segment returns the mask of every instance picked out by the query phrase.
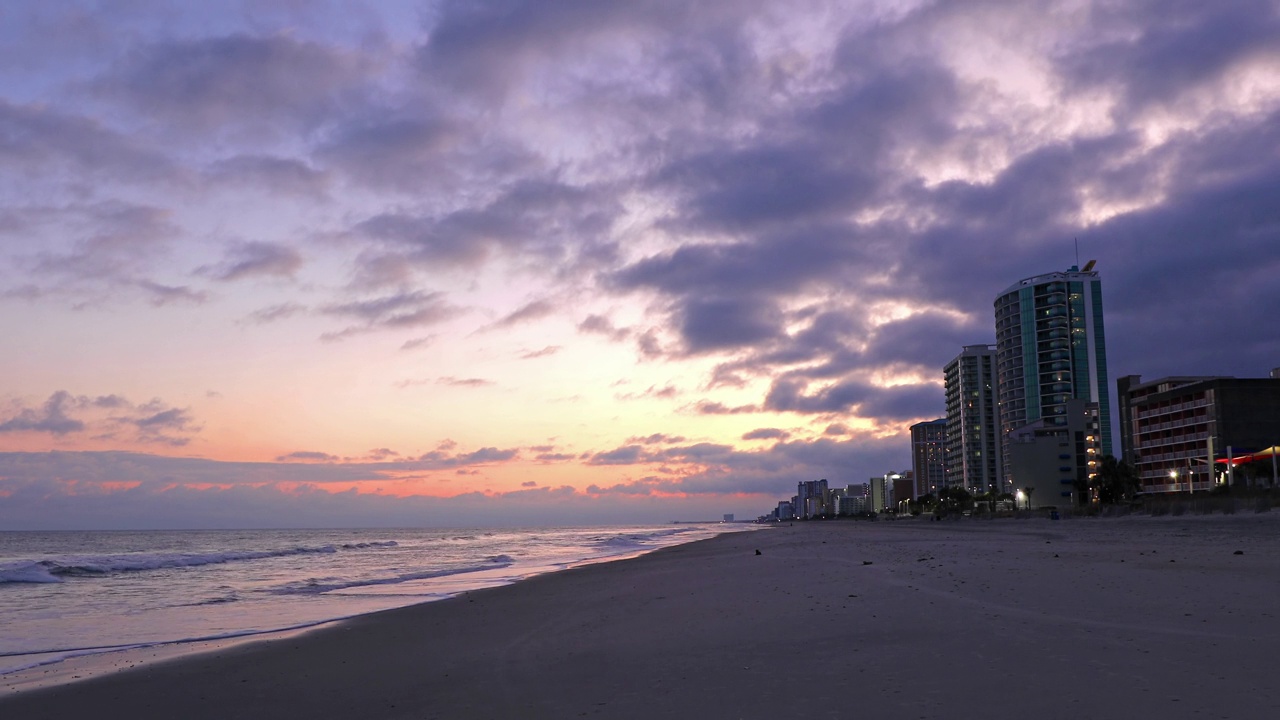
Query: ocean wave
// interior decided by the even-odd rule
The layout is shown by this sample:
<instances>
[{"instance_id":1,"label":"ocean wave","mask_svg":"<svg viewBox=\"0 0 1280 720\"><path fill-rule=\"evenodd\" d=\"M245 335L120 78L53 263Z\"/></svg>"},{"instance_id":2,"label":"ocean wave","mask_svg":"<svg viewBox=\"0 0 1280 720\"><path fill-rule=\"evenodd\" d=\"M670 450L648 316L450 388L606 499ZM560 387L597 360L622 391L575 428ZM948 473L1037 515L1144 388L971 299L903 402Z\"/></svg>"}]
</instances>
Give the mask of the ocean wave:
<instances>
[{"instance_id":1,"label":"ocean wave","mask_svg":"<svg viewBox=\"0 0 1280 720\"><path fill-rule=\"evenodd\" d=\"M388 577L367 579L351 580L340 578L313 578L303 581L285 584L269 591L278 595L296 595L317 594L359 587L396 584L414 580L422 580L510 567L515 562L511 560L492 560L484 565L406 573Z\"/></svg>"},{"instance_id":2,"label":"ocean wave","mask_svg":"<svg viewBox=\"0 0 1280 720\"><path fill-rule=\"evenodd\" d=\"M343 549L362 549L375 548L396 547L400 544L395 541L388 541L378 542L373 542L350 543L339 546Z\"/></svg>"},{"instance_id":3,"label":"ocean wave","mask_svg":"<svg viewBox=\"0 0 1280 720\"><path fill-rule=\"evenodd\" d=\"M648 547L656 540L688 531L683 529L664 529L641 533L632 533L596 539L595 545L608 548L629 549Z\"/></svg>"},{"instance_id":4,"label":"ocean wave","mask_svg":"<svg viewBox=\"0 0 1280 720\"><path fill-rule=\"evenodd\" d=\"M46 566L41 563L32 561L24 561L17 563L12 563L0 566L0 583L55 583L62 582L61 578L52 574Z\"/></svg>"},{"instance_id":5,"label":"ocean wave","mask_svg":"<svg viewBox=\"0 0 1280 720\"><path fill-rule=\"evenodd\" d=\"M67 557L34 561L26 560L0 565L0 583L62 583L65 577L92 577L124 572L137 572L171 568L190 567L308 554L330 554L345 550L384 548L399 545L394 541L337 545L298 547L256 551L228 551L208 553L143 553L99 556Z\"/></svg>"}]
</instances>

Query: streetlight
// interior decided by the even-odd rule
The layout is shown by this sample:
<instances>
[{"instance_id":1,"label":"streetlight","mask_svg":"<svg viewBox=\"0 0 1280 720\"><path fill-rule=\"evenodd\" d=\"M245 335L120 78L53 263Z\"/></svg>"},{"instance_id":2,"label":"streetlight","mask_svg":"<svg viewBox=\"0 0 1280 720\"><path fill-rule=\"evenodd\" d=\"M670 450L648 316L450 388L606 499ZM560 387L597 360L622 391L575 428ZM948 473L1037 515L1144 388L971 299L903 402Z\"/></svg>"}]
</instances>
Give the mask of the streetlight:
<instances>
[{"instance_id":1,"label":"streetlight","mask_svg":"<svg viewBox=\"0 0 1280 720\"><path fill-rule=\"evenodd\" d=\"M1177 472L1176 468L1169 471L1169 475L1171 479L1171 484L1177 485L1178 472Z\"/></svg>"}]
</instances>

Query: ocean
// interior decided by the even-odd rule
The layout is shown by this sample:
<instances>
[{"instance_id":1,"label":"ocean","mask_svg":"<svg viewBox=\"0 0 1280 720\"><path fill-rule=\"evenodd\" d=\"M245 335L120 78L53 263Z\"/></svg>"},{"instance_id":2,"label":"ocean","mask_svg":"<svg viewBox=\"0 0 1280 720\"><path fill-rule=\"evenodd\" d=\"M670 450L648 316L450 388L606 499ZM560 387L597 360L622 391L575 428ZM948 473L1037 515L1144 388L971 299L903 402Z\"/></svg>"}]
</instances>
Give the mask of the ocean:
<instances>
[{"instance_id":1,"label":"ocean","mask_svg":"<svg viewBox=\"0 0 1280 720\"><path fill-rule=\"evenodd\" d=\"M710 523L649 526L459 530L455 529L139 531L0 532L0 675L83 655L157 645L246 636L307 627L380 610L446 598L471 590L496 586L579 565L622 558L753 526Z\"/></svg>"}]
</instances>

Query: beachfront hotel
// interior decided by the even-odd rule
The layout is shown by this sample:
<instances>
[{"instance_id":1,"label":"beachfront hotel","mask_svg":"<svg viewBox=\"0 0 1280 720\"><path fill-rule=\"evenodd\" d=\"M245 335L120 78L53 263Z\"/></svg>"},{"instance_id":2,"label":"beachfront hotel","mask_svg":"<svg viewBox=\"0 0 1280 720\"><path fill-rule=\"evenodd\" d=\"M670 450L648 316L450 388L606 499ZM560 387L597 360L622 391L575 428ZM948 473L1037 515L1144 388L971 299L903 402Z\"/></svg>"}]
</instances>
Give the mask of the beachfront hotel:
<instances>
[{"instance_id":1,"label":"beachfront hotel","mask_svg":"<svg viewBox=\"0 0 1280 720\"><path fill-rule=\"evenodd\" d=\"M1252 476L1275 482L1276 471L1275 447L1280 444L1280 368L1268 378L1201 377L1167 377L1143 383L1139 375L1124 376L1117 380L1123 460L1133 466L1146 493L1189 492L1213 489L1222 471L1229 474L1222 481L1247 481ZM1235 477L1240 464L1248 466ZM1222 468L1218 474L1209 469L1214 467Z\"/></svg>"},{"instance_id":2,"label":"beachfront hotel","mask_svg":"<svg viewBox=\"0 0 1280 720\"><path fill-rule=\"evenodd\" d=\"M965 345L960 353L944 367L946 412L944 452L946 473L945 484L952 487L961 487L976 494L1000 489L1001 479L1004 475L998 428L997 383L995 369L995 345Z\"/></svg>"},{"instance_id":3,"label":"beachfront hotel","mask_svg":"<svg viewBox=\"0 0 1280 720\"><path fill-rule=\"evenodd\" d=\"M801 519L806 519L824 516L828 514L830 501L830 493L826 478L815 481L802 481L798 483L796 496L792 500L795 516Z\"/></svg>"},{"instance_id":4,"label":"beachfront hotel","mask_svg":"<svg viewBox=\"0 0 1280 720\"><path fill-rule=\"evenodd\" d=\"M948 427L947 418L915 423L909 428L911 437L913 485L911 499L936 492L946 485L946 468L945 445Z\"/></svg>"},{"instance_id":5,"label":"beachfront hotel","mask_svg":"<svg viewBox=\"0 0 1280 720\"><path fill-rule=\"evenodd\" d=\"M1041 434L1056 430L1067 435L1069 399L1097 404L1101 455L1111 454L1111 432L1101 282L1092 260L1081 269L1074 265L1069 270L1030 277L1013 284L995 298L997 395L1005 488L1017 487L1010 458L1010 433L1030 423L1037 423Z\"/></svg>"}]
</instances>

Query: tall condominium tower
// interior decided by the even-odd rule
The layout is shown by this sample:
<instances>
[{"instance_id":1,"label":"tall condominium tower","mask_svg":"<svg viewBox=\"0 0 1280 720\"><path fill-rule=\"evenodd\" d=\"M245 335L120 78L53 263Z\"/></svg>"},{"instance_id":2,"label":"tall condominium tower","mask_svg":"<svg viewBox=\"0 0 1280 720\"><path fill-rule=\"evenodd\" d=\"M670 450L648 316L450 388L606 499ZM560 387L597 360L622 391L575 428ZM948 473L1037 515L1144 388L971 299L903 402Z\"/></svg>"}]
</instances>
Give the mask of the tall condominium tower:
<instances>
[{"instance_id":1,"label":"tall condominium tower","mask_svg":"<svg viewBox=\"0 0 1280 720\"><path fill-rule=\"evenodd\" d=\"M983 344L964 346L961 353L945 366L946 436L944 448L947 486L962 486L975 494L1002 489L1003 467L1000 442L995 364L996 347Z\"/></svg>"},{"instance_id":2,"label":"tall condominium tower","mask_svg":"<svg viewBox=\"0 0 1280 720\"><path fill-rule=\"evenodd\" d=\"M997 296L994 303L996 326L996 366L1003 460L1007 480L1010 472L1008 434L1022 425L1043 419L1047 428L1067 426L1066 401L1074 399L1098 403L1102 452L1111 455L1111 433L1101 283L1092 260L1081 269L1074 266L1064 272L1055 272L1021 280Z\"/></svg>"},{"instance_id":3,"label":"tall condominium tower","mask_svg":"<svg viewBox=\"0 0 1280 720\"><path fill-rule=\"evenodd\" d=\"M934 494L946 485L945 444L947 425L946 418L918 423L910 426L912 449L912 472L914 484L911 498L917 498L930 493Z\"/></svg>"}]
</instances>

